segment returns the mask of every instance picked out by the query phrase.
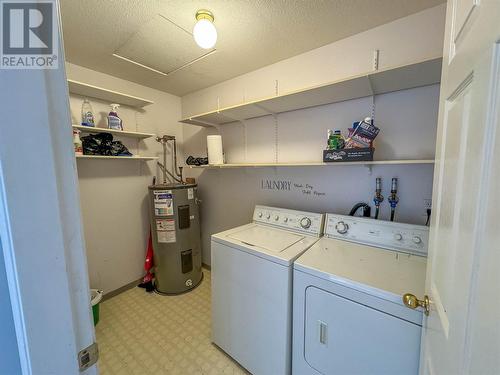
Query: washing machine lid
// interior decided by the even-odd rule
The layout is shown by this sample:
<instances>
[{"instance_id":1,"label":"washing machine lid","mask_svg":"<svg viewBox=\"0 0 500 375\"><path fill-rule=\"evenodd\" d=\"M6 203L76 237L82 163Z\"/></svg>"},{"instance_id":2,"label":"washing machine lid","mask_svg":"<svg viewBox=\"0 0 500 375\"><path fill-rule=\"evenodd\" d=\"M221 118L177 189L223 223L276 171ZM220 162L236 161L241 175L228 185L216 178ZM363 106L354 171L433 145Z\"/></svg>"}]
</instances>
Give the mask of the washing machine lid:
<instances>
[{"instance_id":1,"label":"washing machine lid","mask_svg":"<svg viewBox=\"0 0 500 375\"><path fill-rule=\"evenodd\" d=\"M273 228L264 226L251 226L251 227L243 229L228 235L228 237L250 245L250 246L259 247L270 251L274 253L279 253L296 243L305 238L305 236L303 235L282 231L277 231Z\"/></svg>"},{"instance_id":2,"label":"washing machine lid","mask_svg":"<svg viewBox=\"0 0 500 375\"><path fill-rule=\"evenodd\" d=\"M427 257L397 252L325 237L320 240L295 261L293 268L340 284L402 305L402 296L406 293L411 293L418 296L424 296Z\"/></svg>"},{"instance_id":3,"label":"washing machine lid","mask_svg":"<svg viewBox=\"0 0 500 375\"><path fill-rule=\"evenodd\" d=\"M212 235L212 240L252 254L287 266L291 265L293 261L318 240L318 237L301 233L297 233L289 230L285 230L271 226L253 223L238 227L219 233Z\"/></svg>"}]
</instances>

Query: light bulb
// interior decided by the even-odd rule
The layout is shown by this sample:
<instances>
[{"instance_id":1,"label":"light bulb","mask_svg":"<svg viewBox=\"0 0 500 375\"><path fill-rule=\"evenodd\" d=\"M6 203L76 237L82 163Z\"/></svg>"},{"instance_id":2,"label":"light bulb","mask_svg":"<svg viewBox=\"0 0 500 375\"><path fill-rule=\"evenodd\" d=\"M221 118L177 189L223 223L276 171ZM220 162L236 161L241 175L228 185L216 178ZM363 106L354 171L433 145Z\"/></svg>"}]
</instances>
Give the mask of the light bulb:
<instances>
[{"instance_id":1,"label":"light bulb","mask_svg":"<svg viewBox=\"0 0 500 375\"><path fill-rule=\"evenodd\" d=\"M216 29L214 25L210 20L206 19L201 19L196 22L193 30L193 34L195 41L200 47L204 49L208 49L212 48L216 44L217 38L217 33Z\"/></svg>"}]
</instances>

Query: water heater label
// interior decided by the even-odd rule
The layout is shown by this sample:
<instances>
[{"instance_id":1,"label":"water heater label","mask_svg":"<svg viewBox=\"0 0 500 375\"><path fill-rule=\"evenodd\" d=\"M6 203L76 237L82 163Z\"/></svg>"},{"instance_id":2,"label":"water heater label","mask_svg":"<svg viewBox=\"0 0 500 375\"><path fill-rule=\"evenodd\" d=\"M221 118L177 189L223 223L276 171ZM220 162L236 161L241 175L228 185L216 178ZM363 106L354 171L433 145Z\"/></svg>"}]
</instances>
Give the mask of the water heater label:
<instances>
[{"instance_id":1,"label":"water heater label","mask_svg":"<svg viewBox=\"0 0 500 375\"><path fill-rule=\"evenodd\" d=\"M176 243L175 220L173 219L156 219L156 225L157 239L158 243Z\"/></svg>"},{"instance_id":2,"label":"water heater label","mask_svg":"<svg viewBox=\"0 0 500 375\"><path fill-rule=\"evenodd\" d=\"M172 190L157 190L153 192L154 196L154 210L156 216L170 216L174 215L173 200Z\"/></svg>"},{"instance_id":3,"label":"water heater label","mask_svg":"<svg viewBox=\"0 0 500 375\"><path fill-rule=\"evenodd\" d=\"M187 192L188 194L188 199L191 200L194 198L194 193L193 188L188 188Z\"/></svg>"}]
</instances>

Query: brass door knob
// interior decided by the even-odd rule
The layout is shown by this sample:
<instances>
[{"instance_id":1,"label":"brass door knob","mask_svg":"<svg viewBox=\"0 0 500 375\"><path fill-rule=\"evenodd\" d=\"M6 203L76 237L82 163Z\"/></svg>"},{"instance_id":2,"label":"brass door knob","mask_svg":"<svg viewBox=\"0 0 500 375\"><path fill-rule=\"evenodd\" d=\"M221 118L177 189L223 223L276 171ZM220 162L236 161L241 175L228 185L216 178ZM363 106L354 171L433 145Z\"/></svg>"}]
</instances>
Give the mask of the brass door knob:
<instances>
[{"instance_id":1,"label":"brass door knob","mask_svg":"<svg viewBox=\"0 0 500 375\"><path fill-rule=\"evenodd\" d=\"M425 315L429 315L430 309L430 304L429 297L425 295L423 300L419 300L416 296L410 293L407 293L403 295L402 300L403 298L403 303L408 307L412 309L416 309L418 307L422 307L424 310Z\"/></svg>"}]
</instances>

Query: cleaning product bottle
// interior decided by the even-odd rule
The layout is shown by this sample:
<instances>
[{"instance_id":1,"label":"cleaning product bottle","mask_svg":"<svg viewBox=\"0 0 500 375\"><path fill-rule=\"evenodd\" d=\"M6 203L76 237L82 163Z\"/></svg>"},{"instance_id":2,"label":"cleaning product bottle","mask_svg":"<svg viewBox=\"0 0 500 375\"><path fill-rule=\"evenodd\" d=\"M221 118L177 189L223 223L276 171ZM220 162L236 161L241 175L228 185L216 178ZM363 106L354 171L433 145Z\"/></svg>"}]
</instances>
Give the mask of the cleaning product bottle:
<instances>
[{"instance_id":1,"label":"cleaning product bottle","mask_svg":"<svg viewBox=\"0 0 500 375\"><path fill-rule=\"evenodd\" d=\"M94 127L95 127L94 117L92 108L90 102L85 98L82 105L81 113L82 117L81 121L81 125L85 126Z\"/></svg>"},{"instance_id":2,"label":"cleaning product bottle","mask_svg":"<svg viewBox=\"0 0 500 375\"><path fill-rule=\"evenodd\" d=\"M334 149L333 145L334 139L334 134L332 130L330 129L328 129L327 134L327 148L328 150L332 150Z\"/></svg>"},{"instance_id":3,"label":"cleaning product bottle","mask_svg":"<svg viewBox=\"0 0 500 375\"><path fill-rule=\"evenodd\" d=\"M75 153L75 155L83 155L83 149L82 142L79 135L80 135L80 131L78 129L74 129L73 132L73 141Z\"/></svg>"},{"instance_id":4,"label":"cleaning product bottle","mask_svg":"<svg viewBox=\"0 0 500 375\"><path fill-rule=\"evenodd\" d=\"M119 104L111 104L111 110L108 115L108 128L110 129L119 130L123 130L122 124L122 120L119 117L117 113L117 109L119 106Z\"/></svg>"},{"instance_id":5,"label":"cleaning product bottle","mask_svg":"<svg viewBox=\"0 0 500 375\"><path fill-rule=\"evenodd\" d=\"M335 142L335 149L343 149L345 145L345 141L342 135L340 130L335 130L334 134Z\"/></svg>"},{"instance_id":6,"label":"cleaning product bottle","mask_svg":"<svg viewBox=\"0 0 500 375\"><path fill-rule=\"evenodd\" d=\"M331 150L336 150L344 148L344 140L341 134L340 130L335 130L334 132L330 130L328 132L328 149Z\"/></svg>"}]
</instances>

